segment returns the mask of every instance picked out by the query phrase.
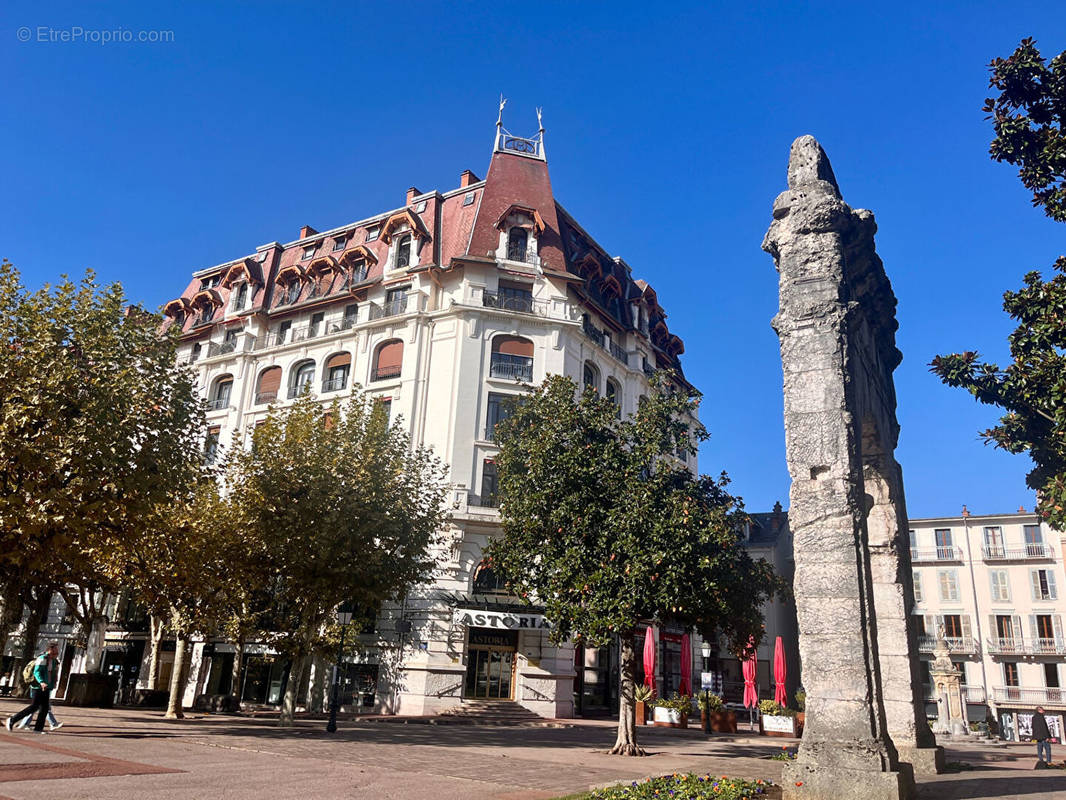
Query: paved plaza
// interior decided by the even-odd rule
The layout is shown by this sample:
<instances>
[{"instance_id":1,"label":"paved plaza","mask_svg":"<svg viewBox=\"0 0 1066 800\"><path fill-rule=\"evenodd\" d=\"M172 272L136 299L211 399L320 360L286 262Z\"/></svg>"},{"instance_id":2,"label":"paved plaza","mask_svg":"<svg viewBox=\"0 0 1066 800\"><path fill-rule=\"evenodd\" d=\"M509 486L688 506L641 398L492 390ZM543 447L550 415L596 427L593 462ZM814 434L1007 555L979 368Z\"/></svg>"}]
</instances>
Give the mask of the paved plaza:
<instances>
[{"instance_id":1,"label":"paved plaza","mask_svg":"<svg viewBox=\"0 0 1066 800\"><path fill-rule=\"evenodd\" d=\"M80 709L57 707L64 729L46 736L0 732L0 799L31 800L70 798L250 799L279 798L430 798L434 800L541 800L581 791L597 785L682 770L777 780L782 764L767 758L781 747L783 741L749 736L707 738L697 731L641 728L641 741L654 755L640 760L605 755L615 733L610 721L579 721L565 727L498 727L396 722L342 722L338 735L325 734L323 721L300 721L294 729L279 730L270 719L194 715L181 722L166 722L159 711ZM922 800L985 798L1066 799L1066 772L1030 770L1036 758L1030 745L949 748L948 759L975 767L921 784ZM20 706L13 700L0 700L0 713L8 715Z\"/></svg>"}]
</instances>

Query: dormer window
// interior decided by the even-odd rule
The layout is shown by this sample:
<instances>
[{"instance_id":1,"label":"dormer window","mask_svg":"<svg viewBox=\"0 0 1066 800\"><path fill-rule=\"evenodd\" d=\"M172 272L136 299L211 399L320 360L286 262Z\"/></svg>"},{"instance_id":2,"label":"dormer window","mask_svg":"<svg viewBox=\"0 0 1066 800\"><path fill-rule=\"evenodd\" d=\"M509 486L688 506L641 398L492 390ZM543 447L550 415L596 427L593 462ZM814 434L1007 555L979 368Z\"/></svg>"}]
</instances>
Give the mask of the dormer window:
<instances>
[{"instance_id":1,"label":"dormer window","mask_svg":"<svg viewBox=\"0 0 1066 800\"><path fill-rule=\"evenodd\" d=\"M369 242L377 240L379 235L379 227L368 228L366 234L366 239L365 241Z\"/></svg>"},{"instance_id":2,"label":"dormer window","mask_svg":"<svg viewBox=\"0 0 1066 800\"><path fill-rule=\"evenodd\" d=\"M411 234L405 234L398 238L395 263L395 268L405 268L410 265L411 243Z\"/></svg>"},{"instance_id":3,"label":"dormer window","mask_svg":"<svg viewBox=\"0 0 1066 800\"><path fill-rule=\"evenodd\" d=\"M463 207L468 206L473 204L476 196L476 192L472 191L465 194L463 201Z\"/></svg>"},{"instance_id":4,"label":"dormer window","mask_svg":"<svg viewBox=\"0 0 1066 800\"><path fill-rule=\"evenodd\" d=\"M248 295L248 283L241 283L236 289L233 294L232 310L237 311L243 310L246 306Z\"/></svg>"},{"instance_id":5,"label":"dormer window","mask_svg":"<svg viewBox=\"0 0 1066 800\"><path fill-rule=\"evenodd\" d=\"M299 298L301 290L301 286L299 282L294 280L286 287L286 301L289 305L295 303Z\"/></svg>"},{"instance_id":6,"label":"dormer window","mask_svg":"<svg viewBox=\"0 0 1066 800\"><path fill-rule=\"evenodd\" d=\"M304 248L301 260L309 260L314 256L317 249L317 245L311 245Z\"/></svg>"},{"instance_id":7,"label":"dormer window","mask_svg":"<svg viewBox=\"0 0 1066 800\"><path fill-rule=\"evenodd\" d=\"M339 236L335 238L333 248L332 247L333 252L341 251L346 247L348 239L348 234L344 234Z\"/></svg>"},{"instance_id":8,"label":"dormer window","mask_svg":"<svg viewBox=\"0 0 1066 800\"><path fill-rule=\"evenodd\" d=\"M525 262L527 258L528 233L526 229L521 227L511 227L508 235L507 254L508 260L521 262Z\"/></svg>"},{"instance_id":9,"label":"dormer window","mask_svg":"<svg viewBox=\"0 0 1066 800\"><path fill-rule=\"evenodd\" d=\"M201 279L200 291L210 289L218 286L221 280L221 275L218 274Z\"/></svg>"}]
</instances>

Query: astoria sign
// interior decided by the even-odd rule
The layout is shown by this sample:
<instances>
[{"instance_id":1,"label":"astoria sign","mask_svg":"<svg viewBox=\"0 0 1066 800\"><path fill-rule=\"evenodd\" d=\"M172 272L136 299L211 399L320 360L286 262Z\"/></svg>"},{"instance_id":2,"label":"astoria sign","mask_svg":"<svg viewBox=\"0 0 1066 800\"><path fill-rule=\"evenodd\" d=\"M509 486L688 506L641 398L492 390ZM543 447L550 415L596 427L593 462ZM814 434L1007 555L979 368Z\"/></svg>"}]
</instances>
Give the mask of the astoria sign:
<instances>
[{"instance_id":1,"label":"astoria sign","mask_svg":"<svg viewBox=\"0 0 1066 800\"><path fill-rule=\"evenodd\" d=\"M490 611L474 609L454 608L453 613L453 623L458 625L513 630L519 630L523 629L536 630L550 629L551 625L544 615L536 614L528 614Z\"/></svg>"}]
</instances>

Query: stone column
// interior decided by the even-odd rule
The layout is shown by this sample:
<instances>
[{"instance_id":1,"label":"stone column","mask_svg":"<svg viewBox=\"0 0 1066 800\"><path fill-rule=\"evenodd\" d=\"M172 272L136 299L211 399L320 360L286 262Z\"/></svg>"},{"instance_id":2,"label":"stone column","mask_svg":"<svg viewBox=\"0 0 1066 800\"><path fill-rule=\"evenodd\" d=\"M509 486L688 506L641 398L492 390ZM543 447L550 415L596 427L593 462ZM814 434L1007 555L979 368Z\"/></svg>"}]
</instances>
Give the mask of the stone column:
<instances>
[{"instance_id":1,"label":"stone column","mask_svg":"<svg viewBox=\"0 0 1066 800\"><path fill-rule=\"evenodd\" d=\"M913 772L901 766L887 726L879 656L875 582L866 527L869 504L865 494L862 453L863 383L878 365L849 338L864 316L848 273L852 235L863 220L842 201L829 161L818 143L810 136L797 139L791 147L787 190L774 202L774 219L763 245L774 257L779 272L780 310L773 323L780 339L784 376L784 403L787 459L791 480L789 520L794 534L795 588L804 686L807 691L805 732L796 761L787 764L783 779L784 797L814 800L897 800L914 796Z\"/></svg>"}]
</instances>

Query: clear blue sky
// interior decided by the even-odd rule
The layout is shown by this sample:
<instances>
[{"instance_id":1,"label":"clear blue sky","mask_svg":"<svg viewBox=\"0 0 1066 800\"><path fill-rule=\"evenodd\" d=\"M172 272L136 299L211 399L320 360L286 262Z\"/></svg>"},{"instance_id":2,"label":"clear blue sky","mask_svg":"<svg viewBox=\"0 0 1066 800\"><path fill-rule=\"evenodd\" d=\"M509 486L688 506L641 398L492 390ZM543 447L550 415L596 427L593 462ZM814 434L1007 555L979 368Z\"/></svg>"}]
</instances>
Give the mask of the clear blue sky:
<instances>
[{"instance_id":1,"label":"clear blue sky","mask_svg":"<svg viewBox=\"0 0 1066 800\"><path fill-rule=\"evenodd\" d=\"M981 114L989 62L1032 34L1047 56L1066 49L1066 3L499 3L432 2L323 4L314 9L295 4L7 3L0 12L0 67L5 91L0 113L0 254L16 263L31 286L92 266L104 281L120 280L133 298L154 308L182 291L191 271L247 253L262 242L293 240L304 223L324 229L402 204L406 187L448 190L466 167L485 175L500 91L510 99L504 120L515 133L535 131L534 106L543 105L549 162L556 196L602 244L655 286L674 330L686 340L686 374L705 394L702 415L714 437L700 451L703 471L727 470L752 511L787 501L778 346L769 322L776 310L776 277L771 258L759 250L774 196L784 188L788 144L799 134L814 133L829 153L847 202L874 210L879 224L878 247L899 298L901 365L896 374L902 435L899 450L911 516L1011 511L1034 502L1023 481L1029 460L985 447L976 434L998 415L929 375L926 365L936 353L972 348L1003 360L1009 326L1000 296L1032 268L1045 270L1066 248L1066 230L1032 208L1011 167L988 160L989 126ZM39 27L171 31L172 43L38 42Z\"/></svg>"}]
</instances>

